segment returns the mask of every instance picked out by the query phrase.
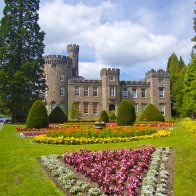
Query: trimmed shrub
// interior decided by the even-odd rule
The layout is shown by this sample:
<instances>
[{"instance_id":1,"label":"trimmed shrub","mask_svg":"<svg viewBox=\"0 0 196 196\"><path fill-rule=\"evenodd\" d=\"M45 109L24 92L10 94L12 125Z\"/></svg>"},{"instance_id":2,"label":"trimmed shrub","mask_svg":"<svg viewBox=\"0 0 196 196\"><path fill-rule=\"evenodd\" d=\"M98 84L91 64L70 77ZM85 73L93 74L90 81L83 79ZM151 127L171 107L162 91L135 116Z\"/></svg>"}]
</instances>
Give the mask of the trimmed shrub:
<instances>
[{"instance_id":1,"label":"trimmed shrub","mask_svg":"<svg viewBox=\"0 0 196 196\"><path fill-rule=\"evenodd\" d=\"M33 104L28 114L26 122L26 127L29 128L45 128L49 126L49 121L46 108L44 104L41 100L36 100Z\"/></svg>"},{"instance_id":2,"label":"trimmed shrub","mask_svg":"<svg viewBox=\"0 0 196 196\"><path fill-rule=\"evenodd\" d=\"M145 110L144 110L139 119L139 121L165 121L165 120L162 114L161 115L161 111L154 106L153 104L149 104Z\"/></svg>"},{"instance_id":3,"label":"trimmed shrub","mask_svg":"<svg viewBox=\"0 0 196 196\"><path fill-rule=\"evenodd\" d=\"M111 111L110 110L108 117L109 115L109 121L116 121L116 117L115 110Z\"/></svg>"},{"instance_id":4,"label":"trimmed shrub","mask_svg":"<svg viewBox=\"0 0 196 196\"><path fill-rule=\"evenodd\" d=\"M52 111L49 116L49 122L52 123L62 123L67 122L68 118L67 120L67 117L60 107L56 106L58 107L55 107Z\"/></svg>"},{"instance_id":5,"label":"trimmed shrub","mask_svg":"<svg viewBox=\"0 0 196 196\"><path fill-rule=\"evenodd\" d=\"M107 111L103 110L100 115L100 121L107 122L109 122L109 117L107 113Z\"/></svg>"},{"instance_id":6,"label":"trimmed shrub","mask_svg":"<svg viewBox=\"0 0 196 196\"><path fill-rule=\"evenodd\" d=\"M134 121L135 123L136 117L135 110L133 105L130 100L122 100L120 104L119 105L117 117L117 125L120 126L124 126L132 124Z\"/></svg>"}]
</instances>

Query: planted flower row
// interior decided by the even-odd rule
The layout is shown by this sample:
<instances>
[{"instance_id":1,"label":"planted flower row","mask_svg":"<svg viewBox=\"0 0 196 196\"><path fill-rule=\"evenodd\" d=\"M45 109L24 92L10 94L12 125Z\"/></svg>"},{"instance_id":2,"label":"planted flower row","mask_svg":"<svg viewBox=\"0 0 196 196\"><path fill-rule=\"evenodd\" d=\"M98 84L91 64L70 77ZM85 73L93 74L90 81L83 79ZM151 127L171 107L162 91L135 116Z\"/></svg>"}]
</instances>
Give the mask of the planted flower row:
<instances>
[{"instance_id":1,"label":"planted flower row","mask_svg":"<svg viewBox=\"0 0 196 196\"><path fill-rule=\"evenodd\" d=\"M146 135L150 134L155 133L157 132L155 128L138 127L130 126L117 126L113 127L107 127L103 129L102 130L91 127L86 128L84 127L76 127L78 128L72 127L68 127L61 130L62 129L56 129L52 130L47 133L47 136L53 137L57 137L61 136L66 137L73 137L78 138L82 137L89 138L98 138L117 137L122 137L120 138L126 137L130 137Z\"/></svg>"},{"instance_id":2,"label":"planted flower row","mask_svg":"<svg viewBox=\"0 0 196 196\"><path fill-rule=\"evenodd\" d=\"M20 131L19 136L23 138L26 137L32 137L40 135L44 135L48 132L44 131L24 131L26 132L21 132Z\"/></svg>"},{"instance_id":3,"label":"planted flower row","mask_svg":"<svg viewBox=\"0 0 196 196\"><path fill-rule=\"evenodd\" d=\"M42 156L41 159L42 164L44 165L51 174L53 177L57 178L58 182L62 187L65 191L70 193L73 195L83 195L84 192L90 196L102 196L106 195L102 193L100 189L96 187L92 187L91 184L90 184L86 182L77 180L77 178L75 174L71 170L64 166L64 165L59 159L61 156L53 154L53 155L46 156Z\"/></svg>"},{"instance_id":4,"label":"planted flower row","mask_svg":"<svg viewBox=\"0 0 196 196\"><path fill-rule=\"evenodd\" d=\"M168 191L167 188L169 173L166 169L166 167L169 157L170 152L170 148L168 147L164 148L160 147L156 149L152 156L152 160L148 171L146 176L143 180L142 184L141 193L142 196L148 196L155 195L155 192L157 196L164 196L168 195Z\"/></svg>"},{"instance_id":5,"label":"planted flower row","mask_svg":"<svg viewBox=\"0 0 196 196\"><path fill-rule=\"evenodd\" d=\"M90 137L92 138L84 137L79 137L81 138L73 137L65 137L63 136L53 137L45 135L36 136L34 137L34 141L38 143L55 144L59 144L76 145L85 144L104 143L112 143L123 142L127 142L131 141L138 140L146 139L164 137L172 135L170 131L163 130L159 130L155 133L151 134L142 136L126 137L110 137L100 138Z\"/></svg>"}]
</instances>

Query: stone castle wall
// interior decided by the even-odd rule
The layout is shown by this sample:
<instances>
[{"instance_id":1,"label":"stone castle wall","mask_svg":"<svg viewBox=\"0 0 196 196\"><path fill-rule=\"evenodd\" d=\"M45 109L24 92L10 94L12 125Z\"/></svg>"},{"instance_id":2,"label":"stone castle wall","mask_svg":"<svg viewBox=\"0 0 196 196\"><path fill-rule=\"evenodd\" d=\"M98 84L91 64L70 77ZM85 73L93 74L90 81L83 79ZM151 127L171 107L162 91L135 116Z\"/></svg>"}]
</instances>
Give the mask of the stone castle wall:
<instances>
[{"instance_id":1,"label":"stone castle wall","mask_svg":"<svg viewBox=\"0 0 196 196\"><path fill-rule=\"evenodd\" d=\"M72 45L67 45L68 57L59 55L49 55L44 57L45 63L44 71L47 77L46 83L48 87L47 95L45 97L46 102L49 114L54 104L61 106L67 115L73 102L79 103L79 107L83 120L90 120L97 119L101 111L104 110L109 111L114 109L117 110L119 104L122 99L128 99L133 102L138 114L141 114L147 104L152 103L158 108L162 107L165 111L165 117L171 117L170 86L170 81L168 72L161 70L156 71L152 70L146 73L146 79L143 81L119 81L120 73L120 69L102 69L100 72L100 80L86 80L85 78L78 75L78 64L79 46L74 44ZM64 87L64 95L60 95L60 88ZM160 89L164 91L164 96L160 98ZM97 88L98 95L94 97L94 89ZM76 88L79 89L79 95L75 95ZM88 105L88 112L84 109L85 105ZM64 81L60 80L62 75L64 75ZM97 114L94 108L97 103ZM88 88L88 93L84 93Z\"/></svg>"}]
</instances>

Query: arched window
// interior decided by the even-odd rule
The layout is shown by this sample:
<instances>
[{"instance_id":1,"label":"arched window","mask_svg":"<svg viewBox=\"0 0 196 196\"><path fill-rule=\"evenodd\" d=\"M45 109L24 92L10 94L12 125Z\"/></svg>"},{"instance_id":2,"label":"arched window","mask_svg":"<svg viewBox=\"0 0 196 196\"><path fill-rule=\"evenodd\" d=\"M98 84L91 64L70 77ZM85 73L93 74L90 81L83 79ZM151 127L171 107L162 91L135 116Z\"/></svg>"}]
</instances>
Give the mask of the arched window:
<instances>
[{"instance_id":1,"label":"arched window","mask_svg":"<svg viewBox=\"0 0 196 196\"><path fill-rule=\"evenodd\" d=\"M56 102L51 102L51 111L57 106Z\"/></svg>"},{"instance_id":2,"label":"arched window","mask_svg":"<svg viewBox=\"0 0 196 196\"><path fill-rule=\"evenodd\" d=\"M64 113L65 111L65 104L62 102L61 101L59 107L61 108Z\"/></svg>"}]
</instances>

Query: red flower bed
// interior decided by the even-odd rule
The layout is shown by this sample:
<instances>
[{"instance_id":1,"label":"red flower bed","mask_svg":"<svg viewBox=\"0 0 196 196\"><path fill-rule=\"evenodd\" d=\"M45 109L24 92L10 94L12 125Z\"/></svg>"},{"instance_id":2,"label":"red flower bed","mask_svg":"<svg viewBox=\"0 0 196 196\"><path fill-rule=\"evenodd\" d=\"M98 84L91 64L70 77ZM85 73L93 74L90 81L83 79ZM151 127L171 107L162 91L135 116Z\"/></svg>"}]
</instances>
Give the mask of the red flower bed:
<instances>
[{"instance_id":1,"label":"red flower bed","mask_svg":"<svg viewBox=\"0 0 196 196\"><path fill-rule=\"evenodd\" d=\"M114 150L112 151L108 150L104 150L100 152L93 152L89 150L82 150L79 152L64 153L64 162L73 166L76 170L76 171L80 172L90 179L98 184L103 192L110 195L112 194L121 195L130 195L134 196L138 194L137 192L140 185L141 180L150 163L151 158L152 154L156 149L153 147L148 147L142 148L132 150L132 149L128 150L124 149L120 150Z\"/></svg>"}]
</instances>

